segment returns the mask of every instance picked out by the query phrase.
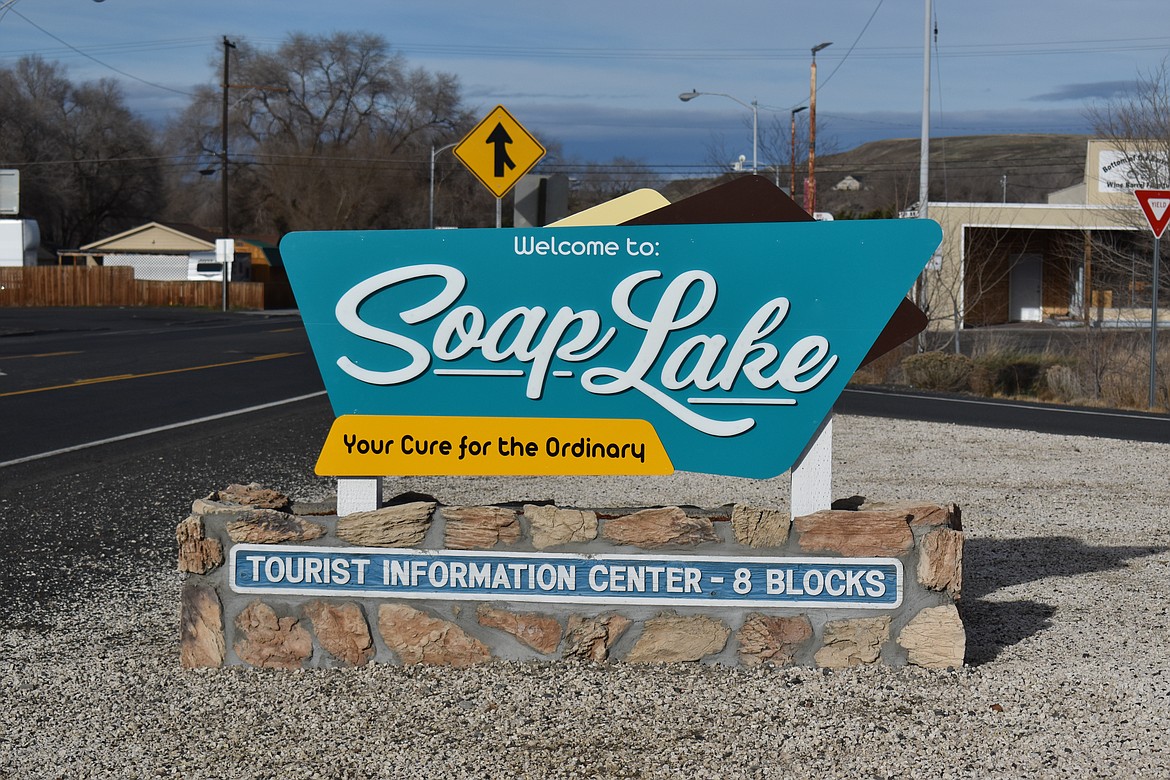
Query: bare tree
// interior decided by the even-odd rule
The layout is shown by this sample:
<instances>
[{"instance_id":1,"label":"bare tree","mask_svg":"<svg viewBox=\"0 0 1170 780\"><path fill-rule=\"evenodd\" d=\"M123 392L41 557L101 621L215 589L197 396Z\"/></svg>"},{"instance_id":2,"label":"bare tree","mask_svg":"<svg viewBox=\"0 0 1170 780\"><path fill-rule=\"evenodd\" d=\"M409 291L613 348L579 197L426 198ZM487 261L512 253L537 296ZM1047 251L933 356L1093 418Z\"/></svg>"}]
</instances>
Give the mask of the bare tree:
<instances>
[{"instance_id":1,"label":"bare tree","mask_svg":"<svg viewBox=\"0 0 1170 780\"><path fill-rule=\"evenodd\" d=\"M74 85L61 65L33 56L22 58L12 70L0 70L0 158L5 166L22 170L22 213L39 221L44 244L74 248L114 231L125 229L154 214L162 199L162 181L158 157L150 128L130 112L115 81L106 79Z\"/></svg>"},{"instance_id":2,"label":"bare tree","mask_svg":"<svg viewBox=\"0 0 1170 780\"><path fill-rule=\"evenodd\" d=\"M799 201L807 174L808 144L808 133L807 112L793 115L788 112L781 112L760 125L759 142L761 153L761 174L773 179L776 184L787 191L790 187L794 160L795 164L795 188L793 197ZM827 144L822 137L822 153L833 153L827 148L835 146L835 141ZM795 150L793 144L792 120L795 120Z\"/></svg>"},{"instance_id":3,"label":"bare tree","mask_svg":"<svg viewBox=\"0 0 1170 780\"><path fill-rule=\"evenodd\" d=\"M1111 142L1128 172L1127 178L1141 188L1170 189L1170 58L1166 58L1158 66L1139 77L1131 93L1090 109L1089 115L1098 136ZM1121 295L1114 305L1134 308L1147 307L1151 304L1153 286L1151 241L1143 217L1136 210L1117 208L1114 217L1118 224L1130 224L1140 231L1131 237L1106 234L1094 243L1094 273ZM1170 282L1170 264L1162 258L1160 286L1164 290Z\"/></svg>"},{"instance_id":4,"label":"bare tree","mask_svg":"<svg viewBox=\"0 0 1170 780\"><path fill-rule=\"evenodd\" d=\"M401 55L391 53L384 37L362 33L335 33L328 36L292 35L274 51L260 50L245 41L236 42L229 99L231 159L239 164L231 169L233 222L236 229L283 232L287 230L422 226L426 219L426 194L430 150L458 139L470 126L471 116L462 106L456 77L408 68ZM202 156L207 165L219 160L221 92L204 87L173 129L171 142Z\"/></svg>"},{"instance_id":5,"label":"bare tree","mask_svg":"<svg viewBox=\"0 0 1170 780\"><path fill-rule=\"evenodd\" d=\"M606 163L582 163L578 172L571 175L571 182L569 213L577 212L643 188L660 189L666 181L642 161L619 156Z\"/></svg>"},{"instance_id":6,"label":"bare tree","mask_svg":"<svg viewBox=\"0 0 1170 780\"><path fill-rule=\"evenodd\" d=\"M1028 255L1043 254L1052 260L1049 266L1053 288L1074 289L1073 277L1079 270L1087 237L1080 231L1050 231L1019 227L1012 224L1020 213L1014 207L994 208L989 212L986 204L970 204L970 214L949 221L963 226L960 234L945 237L940 251L948 256L948 262L929 266L924 273L926 300L925 312L935 327L931 329L931 348L961 350L964 328L1004 323L1010 320L1011 284L1012 273Z\"/></svg>"},{"instance_id":7,"label":"bare tree","mask_svg":"<svg viewBox=\"0 0 1170 780\"><path fill-rule=\"evenodd\" d=\"M1088 113L1098 137L1114 141L1135 179L1144 187L1159 189L1170 188L1170 59L1166 58L1158 66L1139 77L1133 92L1089 109Z\"/></svg>"}]
</instances>

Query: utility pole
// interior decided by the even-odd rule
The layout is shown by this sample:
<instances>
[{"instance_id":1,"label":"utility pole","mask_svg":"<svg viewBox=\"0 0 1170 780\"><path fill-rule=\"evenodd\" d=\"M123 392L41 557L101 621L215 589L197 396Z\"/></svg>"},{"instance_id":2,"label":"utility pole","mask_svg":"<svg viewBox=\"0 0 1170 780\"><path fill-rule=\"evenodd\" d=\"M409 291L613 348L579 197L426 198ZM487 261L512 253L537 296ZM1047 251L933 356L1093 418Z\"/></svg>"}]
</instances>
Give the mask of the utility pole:
<instances>
[{"instance_id":1,"label":"utility pole","mask_svg":"<svg viewBox=\"0 0 1170 780\"><path fill-rule=\"evenodd\" d=\"M806 110L808 106L801 106L790 111L791 128L790 173L790 182L789 195L795 202L796 198L796 135L796 114Z\"/></svg>"},{"instance_id":2,"label":"utility pole","mask_svg":"<svg viewBox=\"0 0 1170 780\"><path fill-rule=\"evenodd\" d=\"M229 237L229 197L228 174L229 152L228 128L229 116L229 50L237 47L225 35L222 42L224 47L223 56L222 105L221 132L221 156L222 171L221 181L222 231L224 239Z\"/></svg>"},{"instance_id":3,"label":"utility pole","mask_svg":"<svg viewBox=\"0 0 1170 780\"><path fill-rule=\"evenodd\" d=\"M925 0L925 24L923 51L923 75L921 129L920 138L919 205L918 218L928 218L930 125L929 115L930 105L930 42L932 15L932 0Z\"/></svg>"},{"instance_id":4,"label":"utility pole","mask_svg":"<svg viewBox=\"0 0 1170 780\"><path fill-rule=\"evenodd\" d=\"M930 100L930 48L932 24L932 0L925 0L925 10L923 56L923 83L920 152L919 201L918 218L928 219L930 126L929 122ZM925 268L919 277L916 297L919 307L925 312L929 311L927 272ZM918 336L918 348L920 352L925 350L925 334L921 332ZM957 337L955 348L957 353L959 348Z\"/></svg>"},{"instance_id":5,"label":"utility pole","mask_svg":"<svg viewBox=\"0 0 1170 780\"><path fill-rule=\"evenodd\" d=\"M811 64L810 85L809 122L809 170L808 179L806 183L805 204L806 211L811 215L815 214L816 208L815 150L816 113L817 71L815 56L817 52L829 46L833 42L824 42L811 49L812 59Z\"/></svg>"},{"instance_id":6,"label":"utility pole","mask_svg":"<svg viewBox=\"0 0 1170 780\"><path fill-rule=\"evenodd\" d=\"M229 180L228 176L229 158L228 130L229 112L229 50L237 47L225 35L222 40L223 46L222 114L221 123L222 142L221 149L221 185L222 231L223 238L230 238L229 207ZM222 268L222 309L226 312L229 306L229 280L232 262L226 258Z\"/></svg>"}]
</instances>

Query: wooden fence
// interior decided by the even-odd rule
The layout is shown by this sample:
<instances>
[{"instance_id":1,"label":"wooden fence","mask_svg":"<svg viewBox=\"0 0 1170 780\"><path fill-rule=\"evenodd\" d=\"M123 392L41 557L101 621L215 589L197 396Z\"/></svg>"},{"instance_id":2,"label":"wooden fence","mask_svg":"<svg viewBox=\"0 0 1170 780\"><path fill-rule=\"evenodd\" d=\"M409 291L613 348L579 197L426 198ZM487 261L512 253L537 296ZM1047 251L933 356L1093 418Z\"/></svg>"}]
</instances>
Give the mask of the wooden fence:
<instances>
[{"instance_id":1,"label":"wooden fence","mask_svg":"<svg viewBox=\"0 0 1170 780\"><path fill-rule=\"evenodd\" d=\"M129 267L52 266L0 268L0 307L107 306L218 308L222 307L222 284L210 281L144 281L135 279L133 269ZM229 304L232 309L264 309L264 285L257 282L232 282L229 286Z\"/></svg>"}]
</instances>

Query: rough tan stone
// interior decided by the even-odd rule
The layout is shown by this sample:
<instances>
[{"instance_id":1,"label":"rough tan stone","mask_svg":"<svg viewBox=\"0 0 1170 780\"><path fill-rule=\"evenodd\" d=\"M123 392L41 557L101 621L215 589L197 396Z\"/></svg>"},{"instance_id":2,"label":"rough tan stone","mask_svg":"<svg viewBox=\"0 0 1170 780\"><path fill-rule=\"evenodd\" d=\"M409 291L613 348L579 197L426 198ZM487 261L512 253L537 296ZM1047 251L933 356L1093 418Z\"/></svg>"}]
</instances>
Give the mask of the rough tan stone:
<instances>
[{"instance_id":1,"label":"rough tan stone","mask_svg":"<svg viewBox=\"0 0 1170 780\"><path fill-rule=\"evenodd\" d=\"M290 500L284 494L264 487L258 483L250 483L246 485L233 484L224 489L219 491L214 500L224 503L259 509L271 509L279 511L286 511L290 505Z\"/></svg>"},{"instance_id":2,"label":"rough tan stone","mask_svg":"<svg viewBox=\"0 0 1170 780\"><path fill-rule=\"evenodd\" d=\"M451 507L441 510L445 523L445 547L449 549L486 549L501 544L512 545L520 539L521 531L516 511L500 507Z\"/></svg>"},{"instance_id":3,"label":"rough tan stone","mask_svg":"<svg viewBox=\"0 0 1170 780\"><path fill-rule=\"evenodd\" d=\"M571 509L564 509L549 505L525 505L524 516L530 522L533 546L539 550L570 543L591 541L597 538L598 530L598 520L595 512Z\"/></svg>"},{"instance_id":4,"label":"rough tan stone","mask_svg":"<svg viewBox=\"0 0 1170 780\"><path fill-rule=\"evenodd\" d=\"M907 649L909 663L933 669L962 667L965 653L965 630L957 609L953 604L923 609L899 632L898 644Z\"/></svg>"},{"instance_id":5,"label":"rough tan stone","mask_svg":"<svg viewBox=\"0 0 1170 780\"><path fill-rule=\"evenodd\" d=\"M944 526L956 530L962 530L961 515L961 508L956 504L952 503L945 506L934 504L917 505L909 507L909 513L912 517L910 522L913 527L932 526Z\"/></svg>"},{"instance_id":6,"label":"rough tan stone","mask_svg":"<svg viewBox=\"0 0 1170 780\"><path fill-rule=\"evenodd\" d=\"M310 619L314 633L323 649L339 660L351 666L364 666L375 654L372 637L360 606L352 602L340 605L314 600L304 605L304 614Z\"/></svg>"},{"instance_id":7,"label":"rough tan stone","mask_svg":"<svg viewBox=\"0 0 1170 780\"><path fill-rule=\"evenodd\" d=\"M318 501L296 501L291 504L288 511L299 516L332 516L337 514L337 500L335 496Z\"/></svg>"},{"instance_id":8,"label":"rough tan stone","mask_svg":"<svg viewBox=\"0 0 1170 780\"><path fill-rule=\"evenodd\" d=\"M954 599L959 599L961 595L963 572L964 533L948 528L938 528L929 532L921 539L918 558L917 575L918 582L926 588L938 591L945 591Z\"/></svg>"},{"instance_id":9,"label":"rough tan stone","mask_svg":"<svg viewBox=\"0 0 1170 780\"><path fill-rule=\"evenodd\" d=\"M697 661L706 656L721 652L726 645L731 630L721 621L705 616L680 616L667 614L646 621L641 635L625 660L637 663L665 663Z\"/></svg>"},{"instance_id":10,"label":"rough tan stone","mask_svg":"<svg viewBox=\"0 0 1170 780\"><path fill-rule=\"evenodd\" d=\"M385 604L380 607L378 628L381 635L389 648L395 652L404 664L412 665L421 663L461 668L489 660L490 653L487 647L477 639L470 636L455 624L402 604Z\"/></svg>"},{"instance_id":11,"label":"rough tan stone","mask_svg":"<svg viewBox=\"0 0 1170 780\"><path fill-rule=\"evenodd\" d=\"M287 513L266 509L246 510L238 519L227 522L226 529L232 541L237 543L272 544L307 541L321 537L327 531L323 526Z\"/></svg>"},{"instance_id":12,"label":"rough tan stone","mask_svg":"<svg viewBox=\"0 0 1170 780\"><path fill-rule=\"evenodd\" d=\"M180 665L184 668L217 668L223 665L226 649L222 617L222 607L214 587L198 585L188 582L183 587L180 599Z\"/></svg>"},{"instance_id":13,"label":"rough tan stone","mask_svg":"<svg viewBox=\"0 0 1170 780\"><path fill-rule=\"evenodd\" d=\"M749 667L767 663L785 666L794 665L796 656L812 639L813 631L810 620L805 616L782 617L753 614L748 616L736 635L741 663Z\"/></svg>"},{"instance_id":14,"label":"rough tan stone","mask_svg":"<svg viewBox=\"0 0 1170 780\"><path fill-rule=\"evenodd\" d=\"M193 514L176 526L176 537L178 544L178 569L187 573L206 574L224 563L223 545L217 540L206 538L204 524L202 518Z\"/></svg>"},{"instance_id":15,"label":"rough tan stone","mask_svg":"<svg viewBox=\"0 0 1170 780\"><path fill-rule=\"evenodd\" d=\"M718 541L711 519L690 517L679 507L668 507L643 510L623 517L608 521L603 525L602 532L603 537L618 544L626 544L651 549L672 545L689 546Z\"/></svg>"},{"instance_id":16,"label":"rough tan stone","mask_svg":"<svg viewBox=\"0 0 1170 780\"><path fill-rule=\"evenodd\" d=\"M783 546L788 540L791 524L789 513L781 510L751 507L743 504L737 504L733 507L731 521L736 541L741 544L755 548Z\"/></svg>"},{"instance_id":17,"label":"rough tan stone","mask_svg":"<svg viewBox=\"0 0 1170 780\"><path fill-rule=\"evenodd\" d=\"M825 510L794 519L794 527L799 535L799 544L802 550L810 552L832 552L849 557L897 557L911 550L914 544L913 535L909 525L909 515L903 512Z\"/></svg>"},{"instance_id":18,"label":"rough tan stone","mask_svg":"<svg viewBox=\"0 0 1170 780\"><path fill-rule=\"evenodd\" d=\"M953 503L944 506L936 503L922 502L871 502L862 506L861 510L904 513L910 517L909 522L912 527L944 526L958 530L962 530L961 523L961 510L959 506Z\"/></svg>"},{"instance_id":19,"label":"rough tan stone","mask_svg":"<svg viewBox=\"0 0 1170 780\"><path fill-rule=\"evenodd\" d=\"M305 660L311 656L313 649L311 636L294 617L279 618L273 608L259 600L253 600L236 618L237 638L233 646L240 659L255 667L290 670L300 668Z\"/></svg>"},{"instance_id":20,"label":"rough tan stone","mask_svg":"<svg viewBox=\"0 0 1170 780\"><path fill-rule=\"evenodd\" d=\"M476 615L478 622L484 626L501 630L513 635L524 644L543 654L553 654L559 645L563 628L555 618L535 613L518 613L482 604L477 608Z\"/></svg>"},{"instance_id":21,"label":"rough tan stone","mask_svg":"<svg viewBox=\"0 0 1170 780\"><path fill-rule=\"evenodd\" d=\"M232 514L233 515L239 514L242 510L252 508L218 501L215 497L219 494L213 492L204 498L196 499L192 504L192 514L202 516Z\"/></svg>"},{"instance_id":22,"label":"rough tan stone","mask_svg":"<svg viewBox=\"0 0 1170 780\"><path fill-rule=\"evenodd\" d=\"M375 510L350 514L338 519L337 536L357 546L397 547L412 547L421 544L429 528L435 503L419 501L390 506Z\"/></svg>"},{"instance_id":23,"label":"rough tan stone","mask_svg":"<svg viewBox=\"0 0 1170 780\"><path fill-rule=\"evenodd\" d=\"M841 668L874 663L878 660L883 644L889 639L891 623L891 618L887 616L878 618L861 618L830 621L825 624L821 649L814 655L817 666L824 668Z\"/></svg>"},{"instance_id":24,"label":"rough tan stone","mask_svg":"<svg viewBox=\"0 0 1170 780\"><path fill-rule=\"evenodd\" d=\"M563 658L599 662L606 661L612 647L631 625L631 621L620 615L613 614L589 618L573 615L569 619L562 654Z\"/></svg>"}]
</instances>

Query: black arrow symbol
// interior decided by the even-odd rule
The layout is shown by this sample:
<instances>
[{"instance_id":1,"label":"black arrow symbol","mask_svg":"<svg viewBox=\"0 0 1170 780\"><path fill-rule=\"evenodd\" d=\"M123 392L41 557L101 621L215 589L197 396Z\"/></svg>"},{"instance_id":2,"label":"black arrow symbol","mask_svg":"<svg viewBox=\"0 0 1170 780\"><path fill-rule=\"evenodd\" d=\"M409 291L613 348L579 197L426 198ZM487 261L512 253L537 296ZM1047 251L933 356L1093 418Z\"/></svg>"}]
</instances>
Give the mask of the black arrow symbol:
<instances>
[{"instance_id":1,"label":"black arrow symbol","mask_svg":"<svg viewBox=\"0 0 1170 780\"><path fill-rule=\"evenodd\" d=\"M516 167L509 155L506 147L513 142L510 136L500 122L496 126L487 138L486 143L494 145L494 176L498 178L505 176L505 166L510 170Z\"/></svg>"}]
</instances>

